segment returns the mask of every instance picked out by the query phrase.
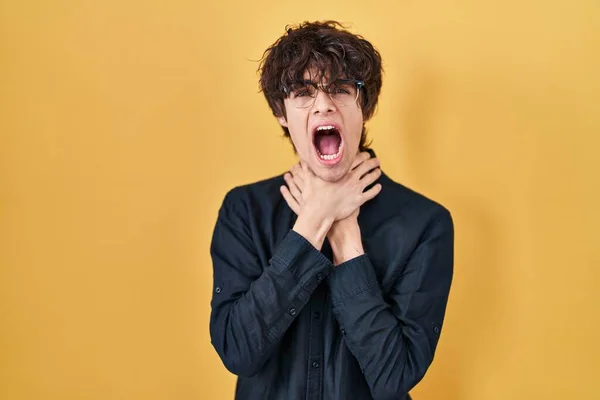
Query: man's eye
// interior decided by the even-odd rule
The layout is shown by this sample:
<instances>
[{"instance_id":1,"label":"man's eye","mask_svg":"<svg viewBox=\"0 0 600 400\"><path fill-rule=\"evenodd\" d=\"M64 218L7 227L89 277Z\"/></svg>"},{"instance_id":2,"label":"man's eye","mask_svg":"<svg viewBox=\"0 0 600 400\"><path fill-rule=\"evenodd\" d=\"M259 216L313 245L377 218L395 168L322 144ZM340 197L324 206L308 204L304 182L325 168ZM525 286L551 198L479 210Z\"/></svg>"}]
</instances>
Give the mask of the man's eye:
<instances>
[{"instance_id":1,"label":"man's eye","mask_svg":"<svg viewBox=\"0 0 600 400\"><path fill-rule=\"evenodd\" d=\"M305 90L298 90L294 92L294 97L301 97L308 96L309 94L308 90L304 89Z\"/></svg>"},{"instance_id":2,"label":"man's eye","mask_svg":"<svg viewBox=\"0 0 600 400\"><path fill-rule=\"evenodd\" d=\"M333 89L333 93L338 94L350 94L350 89L344 86L339 86L334 88Z\"/></svg>"},{"instance_id":3,"label":"man's eye","mask_svg":"<svg viewBox=\"0 0 600 400\"><path fill-rule=\"evenodd\" d=\"M313 97L314 95L315 90L312 86L308 86L300 85L293 90L294 97Z\"/></svg>"}]
</instances>

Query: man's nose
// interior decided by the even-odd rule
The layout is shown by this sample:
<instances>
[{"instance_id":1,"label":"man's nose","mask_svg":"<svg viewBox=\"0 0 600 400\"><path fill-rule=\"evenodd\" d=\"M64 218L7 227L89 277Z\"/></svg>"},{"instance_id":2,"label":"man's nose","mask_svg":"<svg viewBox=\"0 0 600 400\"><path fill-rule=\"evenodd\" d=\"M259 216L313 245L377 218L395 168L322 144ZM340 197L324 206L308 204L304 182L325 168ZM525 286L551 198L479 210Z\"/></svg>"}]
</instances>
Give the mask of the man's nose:
<instances>
[{"instance_id":1,"label":"man's nose","mask_svg":"<svg viewBox=\"0 0 600 400\"><path fill-rule=\"evenodd\" d=\"M313 113L328 113L333 112L337 109L331 98L327 93L322 90L318 90L316 95L315 102L313 106Z\"/></svg>"}]
</instances>

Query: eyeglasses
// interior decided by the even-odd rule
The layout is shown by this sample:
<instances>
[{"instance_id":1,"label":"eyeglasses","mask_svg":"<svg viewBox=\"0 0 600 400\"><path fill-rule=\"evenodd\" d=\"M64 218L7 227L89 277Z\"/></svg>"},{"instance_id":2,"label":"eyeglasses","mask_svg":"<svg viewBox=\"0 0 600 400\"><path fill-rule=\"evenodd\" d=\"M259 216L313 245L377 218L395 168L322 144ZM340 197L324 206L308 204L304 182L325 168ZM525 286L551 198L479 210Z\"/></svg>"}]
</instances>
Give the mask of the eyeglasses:
<instances>
[{"instance_id":1,"label":"eyeglasses","mask_svg":"<svg viewBox=\"0 0 600 400\"><path fill-rule=\"evenodd\" d=\"M364 82L359 80L340 79L326 86L309 81L305 81L295 84L288 88L283 89L291 105L297 108L309 108L314 104L319 90L328 94L334 104L338 106L348 106L354 104L359 97L360 89L364 87Z\"/></svg>"}]
</instances>

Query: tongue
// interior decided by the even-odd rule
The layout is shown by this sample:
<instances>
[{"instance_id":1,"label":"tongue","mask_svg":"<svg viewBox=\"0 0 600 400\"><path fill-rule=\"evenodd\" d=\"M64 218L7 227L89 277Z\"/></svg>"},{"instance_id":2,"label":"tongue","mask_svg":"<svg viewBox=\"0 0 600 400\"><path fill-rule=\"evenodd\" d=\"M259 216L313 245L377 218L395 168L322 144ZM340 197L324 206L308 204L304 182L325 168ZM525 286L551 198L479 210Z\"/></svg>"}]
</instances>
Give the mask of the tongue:
<instances>
[{"instance_id":1,"label":"tongue","mask_svg":"<svg viewBox=\"0 0 600 400\"><path fill-rule=\"evenodd\" d=\"M322 155L332 155L337 154L339 147L341 141L339 136L335 134L329 135L317 135L315 142L317 148Z\"/></svg>"}]
</instances>

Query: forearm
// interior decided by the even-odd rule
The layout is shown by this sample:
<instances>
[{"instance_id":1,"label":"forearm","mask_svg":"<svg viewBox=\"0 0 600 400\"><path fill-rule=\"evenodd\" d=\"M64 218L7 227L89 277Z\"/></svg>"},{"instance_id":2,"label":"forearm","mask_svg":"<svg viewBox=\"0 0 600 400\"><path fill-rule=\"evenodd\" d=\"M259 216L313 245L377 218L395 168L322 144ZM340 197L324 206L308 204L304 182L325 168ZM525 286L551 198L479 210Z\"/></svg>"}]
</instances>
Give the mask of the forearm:
<instances>
[{"instance_id":1,"label":"forearm","mask_svg":"<svg viewBox=\"0 0 600 400\"><path fill-rule=\"evenodd\" d=\"M408 320L398 318L384 298L372 266L367 256L360 256L336 267L329 279L334 315L342 330L347 345L359 363L371 390L374 400L399 398L409 392L423 376L433 357L433 352L426 335L421 332L419 326Z\"/></svg>"},{"instance_id":2,"label":"forearm","mask_svg":"<svg viewBox=\"0 0 600 400\"><path fill-rule=\"evenodd\" d=\"M321 250L324 241L334 222L334 218L324 214L316 207L305 207L300 213L292 229L313 245L317 250Z\"/></svg>"},{"instance_id":3,"label":"forearm","mask_svg":"<svg viewBox=\"0 0 600 400\"><path fill-rule=\"evenodd\" d=\"M385 298L377 275L369 257L365 255L354 258L334 268L328 279L334 315L344 333L347 345L359 363L375 399L387 399L398 398L410 391L423 377L432 362L443 322L453 274L453 225L450 213L444 213L402 266L401 274L386 284ZM380 265L384 272L390 266Z\"/></svg>"},{"instance_id":4,"label":"forearm","mask_svg":"<svg viewBox=\"0 0 600 400\"><path fill-rule=\"evenodd\" d=\"M212 341L225 366L234 374L244 376L251 376L258 372L275 348L293 321L307 302L320 281L326 277L331 267L329 261L303 238L291 231L275 252L269 264L258 278L247 282L238 284L224 280L215 290L210 328ZM228 250L225 246L213 249L216 268L222 265L222 260L226 259ZM232 267L236 270L245 270L244 264ZM223 264L223 268L232 268Z\"/></svg>"},{"instance_id":5,"label":"forearm","mask_svg":"<svg viewBox=\"0 0 600 400\"><path fill-rule=\"evenodd\" d=\"M350 219L336 222L328 233L328 237L333 253L333 262L335 266L344 263L365 253L362 243L360 229L355 219L350 221Z\"/></svg>"}]
</instances>

